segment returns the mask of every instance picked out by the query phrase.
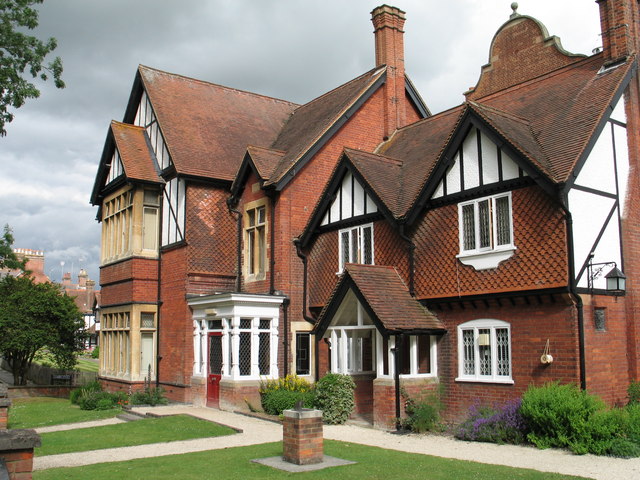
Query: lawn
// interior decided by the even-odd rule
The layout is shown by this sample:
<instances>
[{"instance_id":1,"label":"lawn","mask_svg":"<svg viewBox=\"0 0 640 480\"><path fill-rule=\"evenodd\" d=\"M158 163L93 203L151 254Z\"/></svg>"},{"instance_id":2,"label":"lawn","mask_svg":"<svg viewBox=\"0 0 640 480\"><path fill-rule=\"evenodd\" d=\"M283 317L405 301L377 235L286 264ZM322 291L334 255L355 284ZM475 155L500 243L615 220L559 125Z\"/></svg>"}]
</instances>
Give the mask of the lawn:
<instances>
[{"instance_id":1,"label":"lawn","mask_svg":"<svg viewBox=\"0 0 640 480\"><path fill-rule=\"evenodd\" d=\"M358 462L357 464L304 473L288 473L259 464L251 463L251 459L280 456L282 452L282 443L274 443L144 459L113 463L105 463L81 467L53 469L34 472L33 480L77 480L90 478L96 480L117 478L127 480L197 479L281 479L286 478L322 480L364 479L401 480L423 479L436 480L542 480L579 479L584 477L577 477L461 461L408 453L327 440L325 444L325 454Z\"/></svg>"},{"instance_id":2,"label":"lawn","mask_svg":"<svg viewBox=\"0 0 640 480\"><path fill-rule=\"evenodd\" d=\"M93 372L97 373L99 369L99 362L93 359L84 358L82 357L77 357L77 364L75 370L83 372Z\"/></svg>"},{"instance_id":3,"label":"lawn","mask_svg":"<svg viewBox=\"0 0 640 480\"><path fill-rule=\"evenodd\" d=\"M226 435L230 435L236 433L233 429L204 420L185 415L177 415L168 417L154 418L147 418L135 421L97 427L45 433L41 434L42 446L35 449L35 455L39 456L130 446Z\"/></svg>"},{"instance_id":4,"label":"lawn","mask_svg":"<svg viewBox=\"0 0 640 480\"><path fill-rule=\"evenodd\" d=\"M12 400L12 405L9 409L9 428L32 428L69 423L97 420L113 417L122 412L118 409L98 411L88 411L82 410L77 406L71 404L69 400L57 398L43 397L30 397L28 398L18 398Z\"/></svg>"}]
</instances>

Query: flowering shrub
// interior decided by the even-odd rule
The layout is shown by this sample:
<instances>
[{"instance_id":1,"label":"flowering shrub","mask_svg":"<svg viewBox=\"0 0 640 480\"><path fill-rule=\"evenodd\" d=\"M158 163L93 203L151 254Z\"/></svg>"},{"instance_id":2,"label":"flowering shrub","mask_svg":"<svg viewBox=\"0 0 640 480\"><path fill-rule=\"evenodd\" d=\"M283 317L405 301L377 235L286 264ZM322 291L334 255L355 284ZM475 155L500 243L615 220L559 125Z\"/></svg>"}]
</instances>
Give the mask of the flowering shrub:
<instances>
[{"instance_id":1,"label":"flowering shrub","mask_svg":"<svg viewBox=\"0 0 640 480\"><path fill-rule=\"evenodd\" d=\"M284 390L294 392L308 392L312 390L313 386L309 381L294 374L288 374L287 376L275 379L269 379L261 381L259 392L262 394L275 390Z\"/></svg>"},{"instance_id":2,"label":"flowering shrub","mask_svg":"<svg viewBox=\"0 0 640 480\"><path fill-rule=\"evenodd\" d=\"M315 400L315 394L313 385L309 381L292 374L290 374L285 377L276 379L270 379L262 381L259 390L261 397L261 403L264 411L269 414L274 415L280 415L285 410L294 408L298 401L302 399L304 408L313 408Z\"/></svg>"},{"instance_id":3,"label":"flowering shrub","mask_svg":"<svg viewBox=\"0 0 640 480\"><path fill-rule=\"evenodd\" d=\"M489 442L498 443L521 444L526 441L527 430L527 425L520 412L521 400L516 400L508 402L501 406L491 408L489 407L476 405L472 406L469 411L469 418L463 423L459 427L455 434L456 437L463 440Z\"/></svg>"}]
</instances>

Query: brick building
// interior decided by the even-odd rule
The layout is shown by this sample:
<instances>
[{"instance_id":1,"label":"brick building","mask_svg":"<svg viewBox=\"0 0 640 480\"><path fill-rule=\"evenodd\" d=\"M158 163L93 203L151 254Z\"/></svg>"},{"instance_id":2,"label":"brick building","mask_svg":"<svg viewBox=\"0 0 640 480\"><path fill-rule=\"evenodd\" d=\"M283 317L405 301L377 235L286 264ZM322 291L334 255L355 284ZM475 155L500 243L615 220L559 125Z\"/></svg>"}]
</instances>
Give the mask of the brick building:
<instances>
[{"instance_id":1,"label":"brick building","mask_svg":"<svg viewBox=\"0 0 640 480\"><path fill-rule=\"evenodd\" d=\"M400 412L399 391L440 390L449 415L458 416L476 399L489 403L519 397L529 384L553 380L575 382L613 403L625 402L627 383L638 378L638 341L636 330L638 219L638 152L637 1L599 0L604 48L591 56L570 54L536 19L514 12L491 41L489 61L463 104L432 116L405 73L403 46L404 11L384 5L373 10L376 65L371 70L303 106L144 67L138 69L123 121L111 123L91 198L103 225L101 283L101 379L113 388L135 388L149 375L176 400L225 408L259 405L259 379L295 373L316 378L331 370L355 376L358 414L386 427Z\"/></svg>"}]
</instances>

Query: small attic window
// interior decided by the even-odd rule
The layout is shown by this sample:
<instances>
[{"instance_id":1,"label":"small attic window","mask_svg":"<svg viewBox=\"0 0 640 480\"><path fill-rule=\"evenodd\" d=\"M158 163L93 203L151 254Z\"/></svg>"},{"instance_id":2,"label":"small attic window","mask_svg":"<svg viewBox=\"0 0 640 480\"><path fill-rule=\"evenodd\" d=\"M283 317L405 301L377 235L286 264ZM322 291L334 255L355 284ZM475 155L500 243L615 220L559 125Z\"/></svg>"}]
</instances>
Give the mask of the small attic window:
<instances>
[{"instance_id":1,"label":"small attic window","mask_svg":"<svg viewBox=\"0 0 640 480\"><path fill-rule=\"evenodd\" d=\"M600 69L597 73L598 75L614 70L620 66L626 63L626 57L624 58L611 63L605 63Z\"/></svg>"}]
</instances>

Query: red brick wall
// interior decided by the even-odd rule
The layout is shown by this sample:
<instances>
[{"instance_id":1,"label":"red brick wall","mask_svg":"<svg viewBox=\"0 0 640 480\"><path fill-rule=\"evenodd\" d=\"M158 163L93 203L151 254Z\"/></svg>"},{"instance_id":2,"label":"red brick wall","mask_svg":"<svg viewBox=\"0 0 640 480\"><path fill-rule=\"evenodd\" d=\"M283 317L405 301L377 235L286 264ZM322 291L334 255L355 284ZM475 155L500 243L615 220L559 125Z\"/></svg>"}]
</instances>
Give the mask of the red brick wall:
<instances>
[{"instance_id":1,"label":"red brick wall","mask_svg":"<svg viewBox=\"0 0 640 480\"><path fill-rule=\"evenodd\" d=\"M625 298L601 295L585 296L583 297L584 307L584 314L587 388L589 392L599 395L603 400L612 405L623 405L627 403L627 390L629 383L629 375L626 332L627 327ZM595 309L604 309L605 315L605 331L597 331L595 327L594 313Z\"/></svg>"},{"instance_id":2,"label":"red brick wall","mask_svg":"<svg viewBox=\"0 0 640 480\"><path fill-rule=\"evenodd\" d=\"M187 248L181 247L164 252L162 256L161 301L159 327L160 344L158 352L161 358L159 370L160 374L160 382L166 382L174 384L188 384L192 374L193 350L193 325L191 319L191 313L186 301L187 263Z\"/></svg>"},{"instance_id":3,"label":"red brick wall","mask_svg":"<svg viewBox=\"0 0 640 480\"><path fill-rule=\"evenodd\" d=\"M623 270L626 275L626 285L627 347L629 358L629 376L632 381L640 381L640 332L637 324L638 320L637 316L640 311L640 151L640 92L639 79L637 74L632 80L625 94L625 108L627 119L627 130L629 154L629 179L626 198L621 200L624 204L622 224L624 264Z\"/></svg>"},{"instance_id":4,"label":"red brick wall","mask_svg":"<svg viewBox=\"0 0 640 480\"><path fill-rule=\"evenodd\" d=\"M438 340L438 372L443 390L443 401L448 417L458 419L464 416L468 408L476 402L491 405L520 397L531 383L537 385L552 381L579 383L579 370L577 312L575 307L559 299L554 303L547 301L541 304L533 299L528 303L524 300L518 299L513 306L508 300L503 300L500 307L492 301L488 308L477 303L475 307L468 305L463 309L456 307L435 312L445 325L447 333ZM458 348L457 327L462 323L477 319L495 319L509 322L511 330L511 361L513 385L478 382L455 382L458 375ZM548 338L550 342L550 353L555 359L551 365L544 365L539 361Z\"/></svg>"},{"instance_id":5,"label":"red brick wall","mask_svg":"<svg viewBox=\"0 0 640 480\"><path fill-rule=\"evenodd\" d=\"M517 249L512 257L502 263L495 269L476 271L473 267L461 264L456 256L459 252L458 211L457 204L441 207L426 213L413 236L416 244L416 297L424 299L560 287L568 285L568 280L565 224L562 212L539 187L532 186L512 191L512 200L514 240Z\"/></svg>"},{"instance_id":6,"label":"red brick wall","mask_svg":"<svg viewBox=\"0 0 640 480\"><path fill-rule=\"evenodd\" d=\"M101 267L100 276L101 292L101 307L113 305L136 302L147 303L153 303L157 301L157 284L158 260L138 257L133 257L125 260Z\"/></svg>"},{"instance_id":7,"label":"red brick wall","mask_svg":"<svg viewBox=\"0 0 640 480\"><path fill-rule=\"evenodd\" d=\"M0 451L0 458L4 460L5 464L11 480L32 480L33 460L33 448L29 449L6 451Z\"/></svg>"}]
</instances>

